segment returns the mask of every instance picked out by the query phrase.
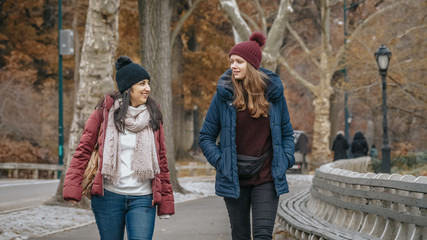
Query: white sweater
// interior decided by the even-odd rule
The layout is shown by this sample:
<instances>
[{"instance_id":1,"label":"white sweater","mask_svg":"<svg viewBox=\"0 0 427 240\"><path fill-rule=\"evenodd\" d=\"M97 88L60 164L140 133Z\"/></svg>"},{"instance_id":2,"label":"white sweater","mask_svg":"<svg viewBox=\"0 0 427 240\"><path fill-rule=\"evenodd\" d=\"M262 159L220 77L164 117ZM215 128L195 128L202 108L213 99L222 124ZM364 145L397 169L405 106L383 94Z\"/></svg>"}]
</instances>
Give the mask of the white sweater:
<instances>
[{"instance_id":1,"label":"white sweater","mask_svg":"<svg viewBox=\"0 0 427 240\"><path fill-rule=\"evenodd\" d=\"M104 188L110 191L118 194L127 195L138 195L138 196L151 194L152 192L151 180L147 180L143 182L139 182L137 179L132 176L133 172L131 169L131 157L133 153L135 148L136 138L136 133L131 131L125 130L125 134L121 133L119 135L121 147L120 158L120 170L121 174L119 183L116 185L104 178ZM142 109L146 107L144 104L136 108L129 105L128 112L133 116L137 115Z\"/></svg>"}]
</instances>

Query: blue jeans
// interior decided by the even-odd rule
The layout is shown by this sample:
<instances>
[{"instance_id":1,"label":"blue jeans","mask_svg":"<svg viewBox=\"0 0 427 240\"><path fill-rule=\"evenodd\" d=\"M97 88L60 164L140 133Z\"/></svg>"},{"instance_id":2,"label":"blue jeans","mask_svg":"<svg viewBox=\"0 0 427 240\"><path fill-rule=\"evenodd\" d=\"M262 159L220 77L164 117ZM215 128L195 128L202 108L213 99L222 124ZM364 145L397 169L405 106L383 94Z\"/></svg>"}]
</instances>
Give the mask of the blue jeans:
<instances>
[{"instance_id":1,"label":"blue jeans","mask_svg":"<svg viewBox=\"0 0 427 240\"><path fill-rule=\"evenodd\" d=\"M275 187L273 181L250 187L240 187L240 196L238 199L228 198L224 198L228 212L232 233L232 240L246 240L251 239L251 226L250 211L252 208L252 224L253 240L259 240L263 239L272 240L273 231L277 210L279 199L276 193Z\"/></svg>"},{"instance_id":2,"label":"blue jeans","mask_svg":"<svg viewBox=\"0 0 427 240\"><path fill-rule=\"evenodd\" d=\"M153 195L135 196L123 195L104 190L104 196L92 196L91 204L98 228L101 240L119 240L124 238L124 228L126 228L128 240L133 240L152 239L155 223L156 207L152 205Z\"/></svg>"}]
</instances>

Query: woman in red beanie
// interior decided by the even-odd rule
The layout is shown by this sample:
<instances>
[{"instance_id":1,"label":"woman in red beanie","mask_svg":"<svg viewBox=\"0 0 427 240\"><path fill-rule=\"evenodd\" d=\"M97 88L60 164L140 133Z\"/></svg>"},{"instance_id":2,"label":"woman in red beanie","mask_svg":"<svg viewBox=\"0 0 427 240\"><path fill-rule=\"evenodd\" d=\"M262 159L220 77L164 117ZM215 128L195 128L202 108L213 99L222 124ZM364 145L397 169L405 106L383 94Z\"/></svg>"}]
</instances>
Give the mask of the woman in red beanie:
<instances>
[{"instance_id":1,"label":"woman in red beanie","mask_svg":"<svg viewBox=\"0 0 427 240\"><path fill-rule=\"evenodd\" d=\"M259 32L254 32L249 40L235 45L229 53L230 68L220 77L217 87L217 91L212 100L200 133L199 142L203 152L210 164L216 168L216 194L223 197L228 211L231 227L233 240L240 239L244 240L251 239L251 224L250 213L252 209L252 227L253 239L271 239L280 195L289 192L285 171L295 163L294 152L295 148L293 132L285 98L283 93L284 89L280 77L275 73L260 67L262 56L261 48L265 42L265 36ZM220 138L219 144L216 141L219 134Z\"/></svg>"}]
</instances>

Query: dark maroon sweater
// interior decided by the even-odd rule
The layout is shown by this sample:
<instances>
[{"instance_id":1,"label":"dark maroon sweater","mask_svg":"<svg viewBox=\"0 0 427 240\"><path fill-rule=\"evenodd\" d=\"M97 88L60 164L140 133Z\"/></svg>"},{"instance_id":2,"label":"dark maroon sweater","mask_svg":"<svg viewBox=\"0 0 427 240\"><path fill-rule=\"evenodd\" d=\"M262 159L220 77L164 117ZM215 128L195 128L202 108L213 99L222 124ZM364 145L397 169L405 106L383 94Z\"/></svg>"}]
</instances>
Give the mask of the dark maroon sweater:
<instances>
[{"instance_id":1,"label":"dark maroon sweater","mask_svg":"<svg viewBox=\"0 0 427 240\"><path fill-rule=\"evenodd\" d=\"M241 154L258 157L268 151L272 146L272 141L269 121L269 117L263 117L255 118L251 117L248 109L237 112L236 119L236 146L237 154ZM248 186L253 186L272 181L271 171L272 159L272 154L269 154L264 163L258 175L250 179L239 179L240 185L241 187Z\"/></svg>"}]
</instances>

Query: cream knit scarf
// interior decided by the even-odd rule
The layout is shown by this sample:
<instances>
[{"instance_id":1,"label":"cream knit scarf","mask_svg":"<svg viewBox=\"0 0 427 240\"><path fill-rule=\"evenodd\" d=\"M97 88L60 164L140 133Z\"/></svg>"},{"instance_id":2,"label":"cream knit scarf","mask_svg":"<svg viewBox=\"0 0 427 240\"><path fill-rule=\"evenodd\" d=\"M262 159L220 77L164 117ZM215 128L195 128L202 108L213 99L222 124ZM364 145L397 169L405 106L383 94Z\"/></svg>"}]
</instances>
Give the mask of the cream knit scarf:
<instances>
[{"instance_id":1,"label":"cream knit scarf","mask_svg":"<svg viewBox=\"0 0 427 240\"><path fill-rule=\"evenodd\" d=\"M145 104L144 107L137 115L133 116L128 112L125 121L125 126L126 130L136 133L136 140L134 152L131 158L131 168L134 172L133 175L138 181L143 182L144 180L153 179L155 174L159 173L160 170L157 158L157 152L154 139L154 134L152 129L149 125L150 119L150 115ZM109 110L109 115L104 146L102 172L103 176L114 184L118 183L120 179L120 165L121 161L120 156L121 148L120 139L120 135L114 124L114 111L119 108L119 102L122 99L118 99L114 103L113 107Z\"/></svg>"}]
</instances>

